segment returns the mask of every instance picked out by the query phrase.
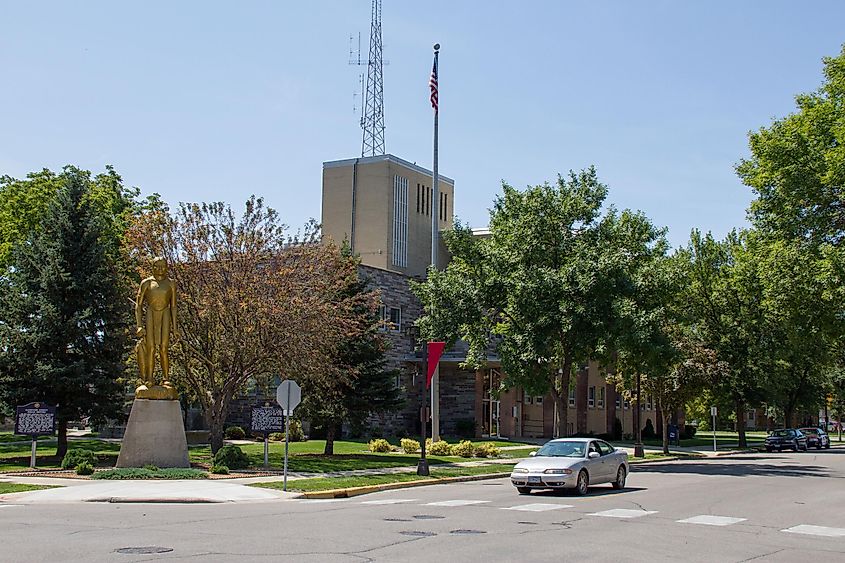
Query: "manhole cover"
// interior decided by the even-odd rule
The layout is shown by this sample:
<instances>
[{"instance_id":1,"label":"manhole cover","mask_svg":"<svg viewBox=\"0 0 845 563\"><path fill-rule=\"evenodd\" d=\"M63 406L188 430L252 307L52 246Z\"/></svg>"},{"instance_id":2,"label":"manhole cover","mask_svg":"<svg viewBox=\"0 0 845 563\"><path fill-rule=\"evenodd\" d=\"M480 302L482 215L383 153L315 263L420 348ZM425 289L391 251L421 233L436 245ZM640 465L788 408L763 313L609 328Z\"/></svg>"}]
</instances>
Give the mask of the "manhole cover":
<instances>
[{"instance_id":1,"label":"manhole cover","mask_svg":"<svg viewBox=\"0 0 845 563\"><path fill-rule=\"evenodd\" d=\"M382 520L390 522L408 522L412 521L410 519L400 518L385 518Z\"/></svg>"},{"instance_id":2,"label":"manhole cover","mask_svg":"<svg viewBox=\"0 0 845 563\"><path fill-rule=\"evenodd\" d=\"M415 519L421 520L436 519L444 519L445 517L446 516L434 515L416 515L412 517Z\"/></svg>"},{"instance_id":3,"label":"manhole cover","mask_svg":"<svg viewBox=\"0 0 845 563\"><path fill-rule=\"evenodd\" d=\"M453 530L449 533L454 534L461 534L465 535L480 534L484 534L487 532L486 531L467 529L456 529L458 530Z\"/></svg>"},{"instance_id":4,"label":"manhole cover","mask_svg":"<svg viewBox=\"0 0 845 563\"><path fill-rule=\"evenodd\" d=\"M435 536L436 534L432 532L424 531L401 531L400 534L408 536L421 537L426 537Z\"/></svg>"},{"instance_id":5,"label":"manhole cover","mask_svg":"<svg viewBox=\"0 0 845 563\"><path fill-rule=\"evenodd\" d=\"M120 548L115 550L116 553L127 554L157 554L171 552L174 550L172 548L153 546L143 546L141 547L130 547Z\"/></svg>"}]
</instances>

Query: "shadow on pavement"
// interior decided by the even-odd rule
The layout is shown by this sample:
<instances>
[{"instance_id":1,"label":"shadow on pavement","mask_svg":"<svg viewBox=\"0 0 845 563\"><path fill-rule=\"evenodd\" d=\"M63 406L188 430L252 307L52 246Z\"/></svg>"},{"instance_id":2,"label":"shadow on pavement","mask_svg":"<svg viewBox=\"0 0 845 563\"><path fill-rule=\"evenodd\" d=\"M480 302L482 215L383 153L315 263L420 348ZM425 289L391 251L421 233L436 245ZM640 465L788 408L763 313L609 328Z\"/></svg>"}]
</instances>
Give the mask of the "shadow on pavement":
<instances>
[{"instance_id":1,"label":"shadow on pavement","mask_svg":"<svg viewBox=\"0 0 845 563\"><path fill-rule=\"evenodd\" d=\"M683 462L651 463L646 466L636 468L635 472L642 473L686 474L741 476L813 477L832 477L828 467L816 465L779 465L768 463L745 463L749 461L763 461L777 458L762 456L743 457L741 461L718 461L714 460L702 462ZM791 461L800 463L800 459Z\"/></svg>"},{"instance_id":2,"label":"shadow on pavement","mask_svg":"<svg viewBox=\"0 0 845 563\"><path fill-rule=\"evenodd\" d=\"M645 487L633 487L627 486L623 489L617 490L609 486L605 487L601 485L590 486L587 497L615 495L638 491L649 490ZM568 496L577 497L573 490L568 489L562 490L556 490L542 489L531 493L531 496L554 497Z\"/></svg>"}]
</instances>

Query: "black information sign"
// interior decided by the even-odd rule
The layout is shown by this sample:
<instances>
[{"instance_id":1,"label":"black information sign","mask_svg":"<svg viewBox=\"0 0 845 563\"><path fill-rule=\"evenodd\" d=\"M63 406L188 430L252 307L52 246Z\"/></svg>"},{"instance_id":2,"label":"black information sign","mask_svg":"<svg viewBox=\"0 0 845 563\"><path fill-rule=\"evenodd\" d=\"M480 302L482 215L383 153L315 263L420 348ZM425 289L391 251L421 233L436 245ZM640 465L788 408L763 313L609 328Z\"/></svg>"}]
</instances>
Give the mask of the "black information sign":
<instances>
[{"instance_id":1,"label":"black information sign","mask_svg":"<svg viewBox=\"0 0 845 563\"><path fill-rule=\"evenodd\" d=\"M274 432L284 432L284 420L283 409L279 407L265 406L267 407L255 407L252 409L251 426L251 430L255 432L263 432L267 433Z\"/></svg>"},{"instance_id":2,"label":"black information sign","mask_svg":"<svg viewBox=\"0 0 845 563\"><path fill-rule=\"evenodd\" d=\"M44 435L51 435L55 433L56 427L56 408L40 402L34 402L26 405L16 407L15 429L14 434L35 436Z\"/></svg>"}]
</instances>

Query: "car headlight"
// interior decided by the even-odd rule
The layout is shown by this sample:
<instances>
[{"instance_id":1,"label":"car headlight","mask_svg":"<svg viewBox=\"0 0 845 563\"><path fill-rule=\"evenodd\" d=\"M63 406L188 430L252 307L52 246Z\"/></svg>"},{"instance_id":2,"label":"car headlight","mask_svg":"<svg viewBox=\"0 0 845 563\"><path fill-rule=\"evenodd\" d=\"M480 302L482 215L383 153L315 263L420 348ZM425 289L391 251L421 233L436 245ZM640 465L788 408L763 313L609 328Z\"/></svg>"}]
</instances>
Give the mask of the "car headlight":
<instances>
[{"instance_id":1,"label":"car headlight","mask_svg":"<svg viewBox=\"0 0 845 563\"><path fill-rule=\"evenodd\" d=\"M524 468L514 468L512 471L512 473L527 473L529 472L528 469Z\"/></svg>"},{"instance_id":2,"label":"car headlight","mask_svg":"<svg viewBox=\"0 0 845 563\"><path fill-rule=\"evenodd\" d=\"M543 472L543 473L548 474L563 474L568 475L572 474L572 470L570 469L548 469Z\"/></svg>"}]
</instances>

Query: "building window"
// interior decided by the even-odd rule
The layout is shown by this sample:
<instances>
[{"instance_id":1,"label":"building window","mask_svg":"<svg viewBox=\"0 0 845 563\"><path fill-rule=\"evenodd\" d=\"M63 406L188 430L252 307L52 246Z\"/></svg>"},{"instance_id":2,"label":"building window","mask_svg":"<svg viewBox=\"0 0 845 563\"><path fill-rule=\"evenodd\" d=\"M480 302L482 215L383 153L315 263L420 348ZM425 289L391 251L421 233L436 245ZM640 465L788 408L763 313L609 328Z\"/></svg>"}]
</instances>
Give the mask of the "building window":
<instances>
[{"instance_id":1,"label":"building window","mask_svg":"<svg viewBox=\"0 0 845 563\"><path fill-rule=\"evenodd\" d=\"M535 398L535 404L540 405L543 403L543 398L542 396L538 396L536 397Z\"/></svg>"},{"instance_id":2,"label":"building window","mask_svg":"<svg viewBox=\"0 0 845 563\"><path fill-rule=\"evenodd\" d=\"M383 304L379 306L379 329L382 331L401 332L401 309L394 307L387 307Z\"/></svg>"},{"instance_id":3,"label":"building window","mask_svg":"<svg viewBox=\"0 0 845 563\"><path fill-rule=\"evenodd\" d=\"M444 201L443 208L443 220L446 221L448 220L448 194L444 192L443 203Z\"/></svg>"},{"instance_id":4,"label":"building window","mask_svg":"<svg viewBox=\"0 0 845 563\"><path fill-rule=\"evenodd\" d=\"M570 387L569 392L568 403L570 407L574 407L576 403L576 391L575 387L571 386Z\"/></svg>"},{"instance_id":5,"label":"building window","mask_svg":"<svg viewBox=\"0 0 845 563\"><path fill-rule=\"evenodd\" d=\"M621 396L617 393L615 400L615 408L617 409L621 408Z\"/></svg>"},{"instance_id":6,"label":"building window","mask_svg":"<svg viewBox=\"0 0 845 563\"><path fill-rule=\"evenodd\" d=\"M420 212L421 194L421 186L418 182L417 186L416 197L416 211L419 215Z\"/></svg>"},{"instance_id":7,"label":"building window","mask_svg":"<svg viewBox=\"0 0 845 563\"><path fill-rule=\"evenodd\" d=\"M624 409L626 410L630 408L630 402L626 400L624 402Z\"/></svg>"},{"instance_id":8,"label":"building window","mask_svg":"<svg viewBox=\"0 0 845 563\"><path fill-rule=\"evenodd\" d=\"M393 221L393 244L392 265L400 267L407 267L407 261L408 205L408 179L397 175L394 178L394 198Z\"/></svg>"},{"instance_id":9,"label":"building window","mask_svg":"<svg viewBox=\"0 0 845 563\"><path fill-rule=\"evenodd\" d=\"M433 188L430 187L426 188L426 215L430 217L431 211L431 207L432 189Z\"/></svg>"},{"instance_id":10,"label":"building window","mask_svg":"<svg viewBox=\"0 0 845 563\"><path fill-rule=\"evenodd\" d=\"M533 397L529 395L526 395L525 398L525 403L528 404L533 404Z\"/></svg>"},{"instance_id":11,"label":"building window","mask_svg":"<svg viewBox=\"0 0 845 563\"><path fill-rule=\"evenodd\" d=\"M594 408L595 406L595 398L596 390L595 386L590 386L588 389L588 399L587 403L589 408Z\"/></svg>"},{"instance_id":12,"label":"building window","mask_svg":"<svg viewBox=\"0 0 845 563\"><path fill-rule=\"evenodd\" d=\"M646 399L646 410L652 410L652 406L653 402L652 400L652 396L648 395Z\"/></svg>"},{"instance_id":13,"label":"building window","mask_svg":"<svg viewBox=\"0 0 845 563\"><path fill-rule=\"evenodd\" d=\"M600 408L603 409L605 404L605 389L602 385L602 387L599 387L598 394L598 401L597 405L599 409Z\"/></svg>"}]
</instances>

